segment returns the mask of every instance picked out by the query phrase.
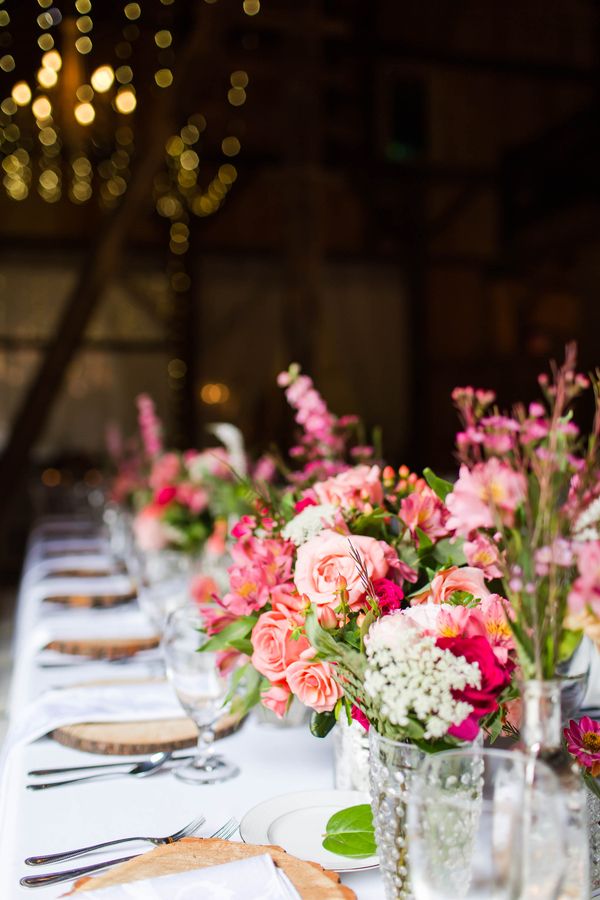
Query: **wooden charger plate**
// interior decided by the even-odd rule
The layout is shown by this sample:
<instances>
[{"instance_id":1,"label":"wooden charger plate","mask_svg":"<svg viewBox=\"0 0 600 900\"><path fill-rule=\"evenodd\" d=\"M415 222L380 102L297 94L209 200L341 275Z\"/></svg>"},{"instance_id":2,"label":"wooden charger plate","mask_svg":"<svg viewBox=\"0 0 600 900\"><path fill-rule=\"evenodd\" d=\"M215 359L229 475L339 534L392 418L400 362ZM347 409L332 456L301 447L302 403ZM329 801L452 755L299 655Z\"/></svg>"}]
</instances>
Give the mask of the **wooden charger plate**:
<instances>
[{"instance_id":1,"label":"wooden charger plate","mask_svg":"<svg viewBox=\"0 0 600 900\"><path fill-rule=\"evenodd\" d=\"M69 607L84 608L97 608L112 607L131 602L137 597L137 592L133 589L122 594L87 594L51 595L44 597L44 602L54 603Z\"/></svg>"},{"instance_id":2,"label":"wooden charger plate","mask_svg":"<svg viewBox=\"0 0 600 900\"><path fill-rule=\"evenodd\" d=\"M69 895L85 890L95 890L124 883L226 863L268 853L276 864L286 873L303 900L356 900L356 894L349 888L339 883L339 875L325 870L318 864L301 860L288 854L279 846L255 845L211 839L185 838L174 844L161 846L134 859L128 861L99 876L82 878L77 881Z\"/></svg>"},{"instance_id":3,"label":"wooden charger plate","mask_svg":"<svg viewBox=\"0 0 600 900\"><path fill-rule=\"evenodd\" d=\"M60 653L85 657L92 659L122 659L133 656L140 651L152 649L158 646L160 640L158 636L143 638L114 638L82 639L57 639L49 642L44 649L54 650Z\"/></svg>"},{"instance_id":4,"label":"wooden charger plate","mask_svg":"<svg viewBox=\"0 0 600 900\"><path fill-rule=\"evenodd\" d=\"M109 723L80 723L55 729L50 735L57 742L74 749L97 754L114 755L140 755L178 750L196 746L198 731L191 719L178 719ZM237 716L225 715L215 725L215 738L222 738L236 731L241 726L241 720Z\"/></svg>"}]
</instances>

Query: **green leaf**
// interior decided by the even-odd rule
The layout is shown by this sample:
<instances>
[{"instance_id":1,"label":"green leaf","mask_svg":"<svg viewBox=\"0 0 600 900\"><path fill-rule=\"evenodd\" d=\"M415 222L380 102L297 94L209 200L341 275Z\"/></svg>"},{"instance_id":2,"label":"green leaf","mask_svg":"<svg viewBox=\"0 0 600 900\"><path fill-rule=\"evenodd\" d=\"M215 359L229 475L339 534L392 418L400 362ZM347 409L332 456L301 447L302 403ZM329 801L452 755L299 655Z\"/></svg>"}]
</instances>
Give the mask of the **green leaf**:
<instances>
[{"instance_id":1,"label":"green leaf","mask_svg":"<svg viewBox=\"0 0 600 900\"><path fill-rule=\"evenodd\" d=\"M426 551L433 546L433 542L424 531L417 526L416 532L418 539L418 547L419 553Z\"/></svg>"},{"instance_id":2,"label":"green leaf","mask_svg":"<svg viewBox=\"0 0 600 900\"><path fill-rule=\"evenodd\" d=\"M310 723L310 731L313 736L320 738L327 736L335 725L336 723L336 717L334 711L318 713L313 712Z\"/></svg>"},{"instance_id":3,"label":"green leaf","mask_svg":"<svg viewBox=\"0 0 600 900\"><path fill-rule=\"evenodd\" d=\"M260 702L260 695L262 690L266 690L270 685L267 679L251 666L248 666L246 674L246 681L245 686L246 692L244 696L238 696L234 697L231 707L231 713L237 717L241 718L246 715L251 708Z\"/></svg>"},{"instance_id":4,"label":"green leaf","mask_svg":"<svg viewBox=\"0 0 600 900\"><path fill-rule=\"evenodd\" d=\"M375 840L371 808L367 803L341 810L330 817L326 827L326 833L322 842L325 849L338 855L354 858L365 858L376 854L377 850Z\"/></svg>"},{"instance_id":5,"label":"green leaf","mask_svg":"<svg viewBox=\"0 0 600 900\"><path fill-rule=\"evenodd\" d=\"M558 652L558 662L560 663L569 660L573 655L581 642L583 635L583 631L575 631L564 629L561 635Z\"/></svg>"},{"instance_id":6,"label":"green leaf","mask_svg":"<svg viewBox=\"0 0 600 900\"><path fill-rule=\"evenodd\" d=\"M453 484L437 476L431 469L427 467L423 470L423 474L428 484L436 494L444 502L448 494L452 492L454 487Z\"/></svg>"},{"instance_id":7,"label":"green leaf","mask_svg":"<svg viewBox=\"0 0 600 900\"><path fill-rule=\"evenodd\" d=\"M245 616L240 618L226 626L222 631L208 639L199 649L200 652L208 651L213 652L225 649L235 645L231 642L246 638L251 632L257 620L255 616Z\"/></svg>"},{"instance_id":8,"label":"green leaf","mask_svg":"<svg viewBox=\"0 0 600 900\"><path fill-rule=\"evenodd\" d=\"M234 639L230 640L229 645L231 648L236 650L243 654L251 657L254 649L251 640L248 638L241 638L239 639Z\"/></svg>"}]
</instances>

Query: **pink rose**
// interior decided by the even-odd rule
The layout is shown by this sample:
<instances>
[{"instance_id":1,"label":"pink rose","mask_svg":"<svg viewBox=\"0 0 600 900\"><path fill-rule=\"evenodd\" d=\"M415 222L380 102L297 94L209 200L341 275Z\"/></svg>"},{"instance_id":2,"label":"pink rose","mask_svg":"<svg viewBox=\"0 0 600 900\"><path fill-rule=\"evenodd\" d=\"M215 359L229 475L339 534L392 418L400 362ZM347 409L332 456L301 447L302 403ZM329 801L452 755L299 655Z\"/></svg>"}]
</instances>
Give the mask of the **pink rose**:
<instances>
[{"instance_id":1,"label":"pink rose","mask_svg":"<svg viewBox=\"0 0 600 900\"><path fill-rule=\"evenodd\" d=\"M376 466L358 465L333 477L314 484L313 490L321 504L330 504L347 509L364 509L366 504L375 505L381 504L383 500L383 491L380 468Z\"/></svg>"},{"instance_id":2,"label":"pink rose","mask_svg":"<svg viewBox=\"0 0 600 900\"><path fill-rule=\"evenodd\" d=\"M491 593L485 584L484 575L481 569L466 566L462 567L453 566L445 570L440 571L433 579L429 587L419 595L411 599L411 605L422 603L429 603L440 604L449 602L453 594L458 591L467 593L480 600L491 597Z\"/></svg>"},{"instance_id":3,"label":"pink rose","mask_svg":"<svg viewBox=\"0 0 600 900\"><path fill-rule=\"evenodd\" d=\"M288 614L274 610L261 614L253 629L251 638L253 649L251 660L254 668L272 682L282 681L289 665L299 659L301 653L309 647L309 641L303 636L294 639L291 635L293 629L298 623Z\"/></svg>"},{"instance_id":4,"label":"pink rose","mask_svg":"<svg viewBox=\"0 0 600 900\"><path fill-rule=\"evenodd\" d=\"M285 682L270 685L269 689L261 694L261 701L262 705L274 712L279 718L283 718L288 708L289 701L291 696L291 691Z\"/></svg>"},{"instance_id":5,"label":"pink rose","mask_svg":"<svg viewBox=\"0 0 600 900\"><path fill-rule=\"evenodd\" d=\"M597 617L600 612L600 541L590 541L579 544L576 548L578 575L568 596L568 603L571 613L579 613L589 607Z\"/></svg>"},{"instance_id":6,"label":"pink rose","mask_svg":"<svg viewBox=\"0 0 600 900\"><path fill-rule=\"evenodd\" d=\"M329 605L335 608L339 603L336 587L339 577L345 578L349 597L349 604L352 609L360 609L364 601L365 589L355 562L351 555L350 541L360 556L370 579L386 578L390 567L390 553L395 556L388 544L370 537L353 535L349 538L327 529L298 548L294 577L295 585L300 595L306 595L310 601L318 606Z\"/></svg>"},{"instance_id":7,"label":"pink rose","mask_svg":"<svg viewBox=\"0 0 600 900\"><path fill-rule=\"evenodd\" d=\"M332 711L343 693L340 687L333 678L331 664L313 659L314 651L311 647L301 654L300 659L290 665L286 672L287 681L293 693L299 698L302 703L318 712Z\"/></svg>"},{"instance_id":8,"label":"pink rose","mask_svg":"<svg viewBox=\"0 0 600 900\"><path fill-rule=\"evenodd\" d=\"M141 510L135 518L133 522L133 530L136 542L139 548L144 551L158 551L163 549L169 544L169 538L164 525L161 519L162 514L162 510L157 506L150 504Z\"/></svg>"}]
</instances>

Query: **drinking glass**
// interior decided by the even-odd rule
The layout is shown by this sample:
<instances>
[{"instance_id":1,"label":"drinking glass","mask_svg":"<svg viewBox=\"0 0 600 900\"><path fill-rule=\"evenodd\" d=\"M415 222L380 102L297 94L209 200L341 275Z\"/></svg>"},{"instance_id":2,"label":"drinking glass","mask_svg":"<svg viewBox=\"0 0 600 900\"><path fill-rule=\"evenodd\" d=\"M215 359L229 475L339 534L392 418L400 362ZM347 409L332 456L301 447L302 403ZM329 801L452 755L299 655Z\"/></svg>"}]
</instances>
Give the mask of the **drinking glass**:
<instances>
[{"instance_id":1,"label":"drinking glass","mask_svg":"<svg viewBox=\"0 0 600 900\"><path fill-rule=\"evenodd\" d=\"M564 802L556 776L545 764L521 753L479 748L443 752L429 756L422 764L413 782L408 803L409 858L413 890L418 900L555 900L565 869Z\"/></svg>"},{"instance_id":2,"label":"drinking glass","mask_svg":"<svg viewBox=\"0 0 600 900\"><path fill-rule=\"evenodd\" d=\"M229 679L218 669L217 654L209 651L199 653L199 647L208 639L202 631L202 620L194 608L187 606L174 611L167 618L162 641L167 675L174 688L182 707L199 729L196 756L192 761L173 770L175 776L184 781L196 784L216 783L227 780L239 774L238 767L212 752L214 737L214 724L224 712L224 704L229 688Z\"/></svg>"},{"instance_id":3,"label":"drinking glass","mask_svg":"<svg viewBox=\"0 0 600 900\"><path fill-rule=\"evenodd\" d=\"M163 632L168 615L174 610L185 605L189 600L189 584L192 572L193 560L188 554L178 551L164 550L140 554L137 565L138 601L141 609L160 634Z\"/></svg>"}]
</instances>

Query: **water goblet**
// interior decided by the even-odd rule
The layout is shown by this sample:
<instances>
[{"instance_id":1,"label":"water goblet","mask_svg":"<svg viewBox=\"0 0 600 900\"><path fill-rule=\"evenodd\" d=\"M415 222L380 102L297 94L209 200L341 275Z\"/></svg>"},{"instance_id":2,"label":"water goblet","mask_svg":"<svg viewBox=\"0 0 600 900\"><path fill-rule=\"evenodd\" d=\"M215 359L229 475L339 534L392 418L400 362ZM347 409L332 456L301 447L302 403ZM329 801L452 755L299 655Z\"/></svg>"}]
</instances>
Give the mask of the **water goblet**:
<instances>
[{"instance_id":1,"label":"water goblet","mask_svg":"<svg viewBox=\"0 0 600 900\"><path fill-rule=\"evenodd\" d=\"M189 555L180 551L163 550L140 554L137 565L138 601L141 609L158 632L162 634L168 614L189 602L189 585L194 561Z\"/></svg>"},{"instance_id":2,"label":"water goblet","mask_svg":"<svg viewBox=\"0 0 600 900\"><path fill-rule=\"evenodd\" d=\"M413 782L408 803L408 840L412 886L417 900L532 900L555 900L565 869L564 802L556 776L545 764L518 752L474 748L432 754L422 764Z\"/></svg>"},{"instance_id":3,"label":"water goblet","mask_svg":"<svg viewBox=\"0 0 600 900\"><path fill-rule=\"evenodd\" d=\"M193 607L185 606L172 612L167 619L162 640L162 645L167 675L183 708L199 729L196 755L192 761L173 770L175 777L193 784L218 783L239 775L239 768L219 755L212 753L215 723L222 714L229 687L229 678L220 671L217 662L217 654L209 651L199 652L199 648L208 639L202 631L202 619Z\"/></svg>"}]
</instances>

